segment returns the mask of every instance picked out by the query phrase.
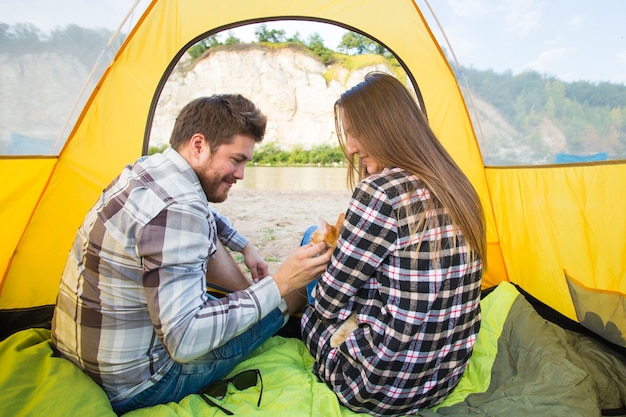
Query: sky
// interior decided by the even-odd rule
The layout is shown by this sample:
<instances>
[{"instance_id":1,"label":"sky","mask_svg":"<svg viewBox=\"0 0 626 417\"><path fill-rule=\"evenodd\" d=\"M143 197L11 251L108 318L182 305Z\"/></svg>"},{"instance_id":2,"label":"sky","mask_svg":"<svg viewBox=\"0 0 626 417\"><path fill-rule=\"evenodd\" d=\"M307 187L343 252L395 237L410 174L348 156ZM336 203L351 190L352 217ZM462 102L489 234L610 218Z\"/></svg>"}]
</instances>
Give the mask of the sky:
<instances>
[{"instance_id":1,"label":"sky","mask_svg":"<svg viewBox=\"0 0 626 417\"><path fill-rule=\"evenodd\" d=\"M626 0L416 0L437 38L448 53L452 52L462 66L483 70L491 69L498 73L510 71L515 75L530 69L566 81L580 81L626 83ZM0 22L12 24L30 22L45 32L70 23L86 27L107 27L115 30L136 0L0 0ZM328 47L335 49L345 31L327 25L302 22L267 22L268 29L283 29L288 37L297 31L305 41L311 33L318 32ZM244 41L254 41L254 27L237 30L235 35ZM445 40L426 4L431 6L450 44L442 44ZM142 5L147 0L138 0Z\"/></svg>"},{"instance_id":2,"label":"sky","mask_svg":"<svg viewBox=\"0 0 626 417\"><path fill-rule=\"evenodd\" d=\"M493 69L496 73L511 70L515 75L525 70L533 70L543 74L552 75L564 81L575 81L582 80L598 82L607 81L626 84L626 1L616 0L429 0L431 5L461 65L482 69Z\"/></svg>"}]
</instances>

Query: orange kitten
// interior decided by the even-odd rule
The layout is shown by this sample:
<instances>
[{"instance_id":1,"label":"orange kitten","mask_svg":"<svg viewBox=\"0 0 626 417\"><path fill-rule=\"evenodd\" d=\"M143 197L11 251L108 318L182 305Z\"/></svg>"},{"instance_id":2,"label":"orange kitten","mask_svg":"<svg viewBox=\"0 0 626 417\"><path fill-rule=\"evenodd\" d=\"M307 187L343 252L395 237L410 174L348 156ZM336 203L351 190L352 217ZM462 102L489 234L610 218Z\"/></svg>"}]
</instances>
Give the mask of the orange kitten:
<instances>
[{"instance_id":1,"label":"orange kitten","mask_svg":"<svg viewBox=\"0 0 626 417\"><path fill-rule=\"evenodd\" d=\"M331 225L321 218L317 229L314 232L311 237L311 242L318 243L322 241L326 242L328 247L336 247L340 232L344 219L345 215L346 214L342 213L339 216L335 225Z\"/></svg>"},{"instance_id":2,"label":"orange kitten","mask_svg":"<svg viewBox=\"0 0 626 417\"><path fill-rule=\"evenodd\" d=\"M328 247L336 247L345 215L342 212L339 216L335 225L331 225L324 220L320 218L320 224L311 237L311 241L314 243L325 241ZM358 328L358 324L356 320L356 313L352 313L352 315L335 331L330 340L331 347L336 348L347 339L350 333L351 333Z\"/></svg>"}]
</instances>

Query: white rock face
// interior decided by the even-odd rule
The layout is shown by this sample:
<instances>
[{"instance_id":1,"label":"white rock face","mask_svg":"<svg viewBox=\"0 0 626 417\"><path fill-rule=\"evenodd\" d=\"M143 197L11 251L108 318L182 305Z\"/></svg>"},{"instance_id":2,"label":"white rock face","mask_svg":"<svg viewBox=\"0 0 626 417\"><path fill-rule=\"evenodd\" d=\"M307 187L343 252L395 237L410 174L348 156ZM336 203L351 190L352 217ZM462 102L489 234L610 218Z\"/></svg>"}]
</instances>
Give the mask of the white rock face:
<instances>
[{"instance_id":1,"label":"white rock face","mask_svg":"<svg viewBox=\"0 0 626 417\"><path fill-rule=\"evenodd\" d=\"M151 133L150 146L167 143L177 114L186 103L197 97L221 93L240 93L254 102L269 119L264 143L274 142L288 151L295 146L306 148L324 143L335 144L333 104L345 90L363 80L365 74L373 70L391 72L386 66L372 66L349 72L343 69L336 72L343 79L327 81L324 75L330 70L315 57L291 48L274 49L255 46L237 51L218 51L210 54L187 71L183 70L187 63L182 63L171 75L160 96Z\"/></svg>"}]
</instances>

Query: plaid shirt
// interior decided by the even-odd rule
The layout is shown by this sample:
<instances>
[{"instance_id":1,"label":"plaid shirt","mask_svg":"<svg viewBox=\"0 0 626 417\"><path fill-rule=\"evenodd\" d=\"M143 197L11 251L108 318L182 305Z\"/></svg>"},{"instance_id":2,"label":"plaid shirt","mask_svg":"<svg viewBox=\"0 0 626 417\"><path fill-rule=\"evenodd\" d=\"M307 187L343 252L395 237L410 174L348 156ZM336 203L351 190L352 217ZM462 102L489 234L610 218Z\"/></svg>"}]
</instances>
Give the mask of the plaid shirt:
<instances>
[{"instance_id":1,"label":"plaid shirt","mask_svg":"<svg viewBox=\"0 0 626 417\"><path fill-rule=\"evenodd\" d=\"M421 180L403 170L392 168L364 180L356 187L347 211L341 235L329 266L314 290L315 302L305 310L302 321L304 340L316 361L314 372L333 389L342 402L355 411L376 414L408 414L440 402L456 384L466 368L480 324L479 304L482 270L481 262L468 260L469 249L461 232L453 228L445 211L426 213L437 222L435 227L425 230L419 253L416 249L420 237L409 233L420 214L407 216L405 208L407 203L423 206L433 197ZM359 327L337 348L331 348L329 341L335 331L352 313L356 311ZM442 252L439 262L432 261L429 247L437 240L441 242ZM408 188L417 190L409 195Z\"/></svg>"},{"instance_id":2,"label":"plaid shirt","mask_svg":"<svg viewBox=\"0 0 626 417\"><path fill-rule=\"evenodd\" d=\"M83 369L106 390L112 401L119 401L149 388L169 370L175 361L186 362L205 354L246 330L280 304L279 289L271 278L262 280L245 291L238 291L218 300L207 297L205 277L209 257L215 252L217 239L229 248L240 251L248 241L232 228L229 221L211 208L194 171L176 151L169 149L163 153L140 159L136 164L126 167L120 175L103 193L78 231L63 274L53 320L52 342L62 354Z\"/></svg>"}]
</instances>

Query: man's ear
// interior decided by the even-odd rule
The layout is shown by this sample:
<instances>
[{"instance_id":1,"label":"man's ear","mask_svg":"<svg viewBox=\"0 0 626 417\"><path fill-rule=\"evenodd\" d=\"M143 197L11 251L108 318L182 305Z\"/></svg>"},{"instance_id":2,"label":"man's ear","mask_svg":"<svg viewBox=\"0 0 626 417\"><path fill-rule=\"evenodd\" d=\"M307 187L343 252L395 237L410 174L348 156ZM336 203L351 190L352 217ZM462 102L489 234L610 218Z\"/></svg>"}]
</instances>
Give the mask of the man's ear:
<instances>
[{"instance_id":1,"label":"man's ear","mask_svg":"<svg viewBox=\"0 0 626 417\"><path fill-rule=\"evenodd\" d=\"M207 156L211 155L210 147L204 136L199 133L195 133L189 140L189 141L184 144L179 152L183 157L193 168L199 165L205 163Z\"/></svg>"},{"instance_id":2,"label":"man's ear","mask_svg":"<svg viewBox=\"0 0 626 417\"><path fill-rule=\"evenodd\" d=\"M205 145L209 146L208 145L208 143L204 139L204 135L201 133L194 133L190 140L189 141L189 146L196 152L201 152Z\"/></svg>"},{"instance_id":3,"label":"man's ear","mask_svg":"<svg viewBox=\"0 0 626 417\"><path fill-rule=\"evenodd\" d=\"M189 150L193 156L197 156L203 153L208 148L210 153L209 143L205 139L204 135L199 133L195 133L191 138L189 142Z\"/></svg>"}]
</instances>

